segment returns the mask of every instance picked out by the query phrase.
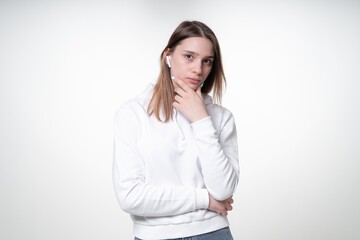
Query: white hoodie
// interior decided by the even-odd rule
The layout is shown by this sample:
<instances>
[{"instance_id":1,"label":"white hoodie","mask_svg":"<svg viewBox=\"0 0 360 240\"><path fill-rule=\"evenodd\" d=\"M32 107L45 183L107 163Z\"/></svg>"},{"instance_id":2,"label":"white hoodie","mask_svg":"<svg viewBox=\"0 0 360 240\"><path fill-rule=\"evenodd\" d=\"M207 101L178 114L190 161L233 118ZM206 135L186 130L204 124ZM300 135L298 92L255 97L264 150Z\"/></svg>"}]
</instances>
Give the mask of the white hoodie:
<instances>
[{"instance_id":1,"label":"white hoodie","mask_svg":"<svg viewBox=\"0 0 360 240\"><path fill-rule=\"evenodd\" d=\"M148 116L147 109L154 85L150 84L144 92L135 98L125 103L117 110L114 120L114 153L113 176L114 186L118 201L122 209L130 214L134 223L134 235L142 239L164 239L186 237L214 231L229 225L227 218L215 212L207 210L209 203L209 195L218 200L225 200L234 194L239 178L239 169L236 128L233 116L230 111L218 105L213 104L210 96L204 94L204 100L209 116L192 124L179 112L175 110L173 119L166 123L158 121L154 115Z\"/></svg>"}]
</instances>

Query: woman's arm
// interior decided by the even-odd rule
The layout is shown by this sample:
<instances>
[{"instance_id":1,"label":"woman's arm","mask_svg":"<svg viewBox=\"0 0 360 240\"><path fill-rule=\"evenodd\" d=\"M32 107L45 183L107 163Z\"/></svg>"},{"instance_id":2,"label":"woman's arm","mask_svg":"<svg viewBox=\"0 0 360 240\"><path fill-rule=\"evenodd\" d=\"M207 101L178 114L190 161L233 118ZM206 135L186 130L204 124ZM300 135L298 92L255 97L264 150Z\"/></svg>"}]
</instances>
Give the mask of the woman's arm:
<instances>
[{"instance_id":1,"label":"woman's arm","mask_svg":"<svg viewBox=\"0 0 360 240\"><path fill-rule=\"evenodd\" d=\"M234 119L231 113L225 109L223 109L223 114L218 135L210 116L191 124L192 125L194 132L203 174L206 187L211 196L220 201L224 200L232 196L234 193L238 184L239 176L238 149L236 128Z\"/></svg>"},{"instance_id":2,"label":"woman's arm","mask_svg":"<svg viewBox=\"0 0 360 240\"><path fill-rule=\"evenodd\" d=\"M234 193L238 183L239 173L237 136L235 122L231 113L227 110L223 108L219 108L209 116L204 103L200 87L195 91L180 79L175 79L174 90L176 94L173 106L185 116L191 123L194 132L203 174L206 187L212 197L221 201L231 197ZM221 120L220 125L216 124L218 127L218 136L211 117L215 121Z\"/></svg>"}]
</instances>

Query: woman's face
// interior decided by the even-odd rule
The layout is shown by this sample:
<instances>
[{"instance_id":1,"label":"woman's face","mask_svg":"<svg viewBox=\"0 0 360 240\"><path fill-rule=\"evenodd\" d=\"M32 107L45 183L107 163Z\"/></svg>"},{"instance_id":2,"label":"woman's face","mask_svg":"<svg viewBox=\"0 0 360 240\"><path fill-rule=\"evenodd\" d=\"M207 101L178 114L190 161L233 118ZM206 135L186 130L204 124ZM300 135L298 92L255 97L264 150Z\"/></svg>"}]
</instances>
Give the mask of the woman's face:
<instances>
[{"instance_id":1,"label":"woman's face","mask_svg":"<svg viewBox=\"0 0 360 240\"><path fill-rule=\"evenodd\" d=\"M193 37L182 40L171 53L169 53L171 66L171 75L182 80L189 86L194 90L197 90L200 85L204 82L211 71L214 59L214 51L212 42L208 39L203 37Z\"/></svg>"}]
</instances>

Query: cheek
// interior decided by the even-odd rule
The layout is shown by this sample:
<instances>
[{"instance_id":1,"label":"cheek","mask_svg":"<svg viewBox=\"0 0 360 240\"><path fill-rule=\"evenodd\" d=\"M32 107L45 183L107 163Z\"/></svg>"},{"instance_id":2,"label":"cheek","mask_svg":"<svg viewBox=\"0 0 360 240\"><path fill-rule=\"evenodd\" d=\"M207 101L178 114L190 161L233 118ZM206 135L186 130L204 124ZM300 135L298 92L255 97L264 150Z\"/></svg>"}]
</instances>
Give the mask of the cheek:
<instances>
[{"instance_id":1,"label":"cheek","mask_svg":"<svg viewBox=\"0 0 360 240\"><path fill-rule=\"evenodd\" d=\"M175 64L177 65L173 65L172 70L173 74L179 75L179 76L183 74L186 70L185 64L179 63Z\"/></svg>"},{"instance_id":2,"label":"cheek","mask_svg":"<svg viewBox=\"0 0 360 240\"><path fill-rule=\"evenodd\" d=\"M207 79L207 77L210 73L212 69L212 67L208 67L210 68L206 68L205 73L206 77Z\"/></svg>"}]
</instances>

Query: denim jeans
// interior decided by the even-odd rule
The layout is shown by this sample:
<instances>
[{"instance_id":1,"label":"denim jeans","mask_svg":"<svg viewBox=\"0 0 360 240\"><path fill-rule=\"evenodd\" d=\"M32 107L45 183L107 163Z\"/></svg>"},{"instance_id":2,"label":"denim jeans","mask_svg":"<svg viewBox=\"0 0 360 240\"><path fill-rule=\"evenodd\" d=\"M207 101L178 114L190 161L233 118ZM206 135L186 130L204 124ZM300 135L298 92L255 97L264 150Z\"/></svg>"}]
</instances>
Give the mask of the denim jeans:
<instances>
[{"instance_id":1,"label":"denim jeans","mask_svg":"<svg viewBox=\"0 0 360 240\"><path fill-rule=\"evenodd\" d=\"M227 227L215 231L199 235L189 237L172 239L166 239L169 240L233 240L232 234L231 233L229 227ZM134 240L142 240L140 239L135 237Z\"/></svg>"}]
</instances>

